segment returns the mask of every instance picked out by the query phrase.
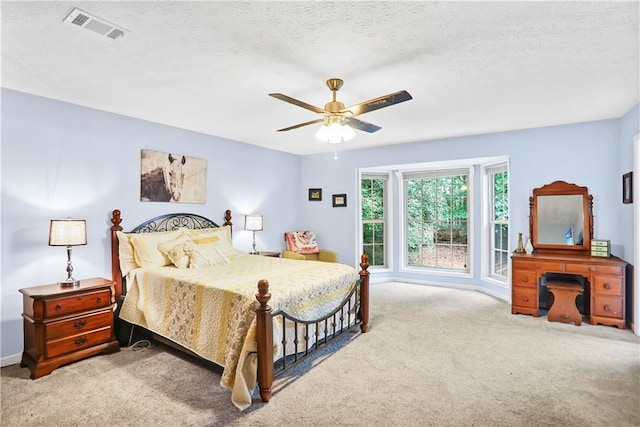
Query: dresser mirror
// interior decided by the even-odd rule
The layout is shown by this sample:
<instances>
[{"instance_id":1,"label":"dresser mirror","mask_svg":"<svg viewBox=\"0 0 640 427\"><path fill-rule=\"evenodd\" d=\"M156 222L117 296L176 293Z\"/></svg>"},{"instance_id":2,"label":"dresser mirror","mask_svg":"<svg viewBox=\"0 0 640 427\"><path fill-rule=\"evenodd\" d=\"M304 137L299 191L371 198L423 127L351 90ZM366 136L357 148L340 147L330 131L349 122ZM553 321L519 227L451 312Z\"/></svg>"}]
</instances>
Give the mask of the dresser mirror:
<instances>
[{"instance_id":1,"label":"dresser mirror","mask_svg":"<svg viewBox=\"0 0 640 427\"><path fill-rule=\"evenodd\" d=\"M590 252L590 244L593 234L592 198L589 194L587 187L582 187L562 181L555 182L533 190L533 195L530 199L530 216L529 233L535 249L578 251Z\"/></svg>"}]
</instances>

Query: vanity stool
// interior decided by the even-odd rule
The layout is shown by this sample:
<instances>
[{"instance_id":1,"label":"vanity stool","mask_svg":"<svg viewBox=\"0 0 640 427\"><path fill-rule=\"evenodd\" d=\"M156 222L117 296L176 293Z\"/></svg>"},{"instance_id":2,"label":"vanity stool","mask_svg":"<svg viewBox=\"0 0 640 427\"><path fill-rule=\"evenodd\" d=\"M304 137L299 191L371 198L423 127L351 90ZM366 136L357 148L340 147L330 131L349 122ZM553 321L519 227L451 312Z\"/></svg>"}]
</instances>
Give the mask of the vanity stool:
<instances>
[{"instance_id":1,"label":"vanity stool","mask_svg":"<svg viewBox=\"0 0 640 427\"><path fill-rule=\"evenodd\" d=\"M549 290L553 295L553 302L547 314L548 321L554 321L566 323L573 322L576 326L580 326L582 322L582 316L575 303L577 296L583 293L583 287L579 284L571 282L559 281L548 281L546 285Z\"/></svg>"}]
</instances>

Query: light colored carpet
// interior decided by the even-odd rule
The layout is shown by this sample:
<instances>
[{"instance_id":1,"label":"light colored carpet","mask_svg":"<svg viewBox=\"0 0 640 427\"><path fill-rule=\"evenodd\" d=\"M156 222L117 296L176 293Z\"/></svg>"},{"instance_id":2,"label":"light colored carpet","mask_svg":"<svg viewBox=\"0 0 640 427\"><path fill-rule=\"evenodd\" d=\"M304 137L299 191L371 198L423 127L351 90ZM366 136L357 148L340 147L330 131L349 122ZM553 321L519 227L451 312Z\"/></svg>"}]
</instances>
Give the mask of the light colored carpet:
<instances>
[{"instance_id":1,"label":"light colored carpet","mask_svg":"<svg viewBox=\"0 0 640 427\"><path fill-rule=\"evenodd\" d=\"M1 426L259 426L263 425L312 426L640 426L640 339L628 330L585 324L579 327L521 315L511 316L509 304L481 293L401 283L372 284L370 332L334 346L337 351L314 360L312 369L301 368L292 379L279 381L270 404L256 403L242 413L231 404L229 392L219 387L220 372L209 366L161 346L134 351L125 349L115 355L98 356L57 369L51 375L32 381L27 370L15 365L1 370Z\"/></svg>"}]
</instances>

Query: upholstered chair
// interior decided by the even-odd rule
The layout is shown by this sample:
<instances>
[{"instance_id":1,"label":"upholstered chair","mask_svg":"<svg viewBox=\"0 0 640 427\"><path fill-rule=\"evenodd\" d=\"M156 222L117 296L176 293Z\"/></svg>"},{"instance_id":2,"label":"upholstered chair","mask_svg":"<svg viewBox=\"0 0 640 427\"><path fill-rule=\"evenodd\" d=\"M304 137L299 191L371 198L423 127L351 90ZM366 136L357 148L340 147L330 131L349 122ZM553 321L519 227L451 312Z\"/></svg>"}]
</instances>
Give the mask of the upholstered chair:
<instances>
[{"instance_id":1,"label":"upholstered chair","mask_svg":"<svg viewBox=\"0 0 640 427\"><path fill-rule=\"evenodd\" d=\"M287 248L282 253L282 257L291 259L320 261L329 262L338 262L338 256L336 252L329 250L318 248L315 232L311 231L293 231L284 233L284 238Z\"/></svg>"}]
</instances>

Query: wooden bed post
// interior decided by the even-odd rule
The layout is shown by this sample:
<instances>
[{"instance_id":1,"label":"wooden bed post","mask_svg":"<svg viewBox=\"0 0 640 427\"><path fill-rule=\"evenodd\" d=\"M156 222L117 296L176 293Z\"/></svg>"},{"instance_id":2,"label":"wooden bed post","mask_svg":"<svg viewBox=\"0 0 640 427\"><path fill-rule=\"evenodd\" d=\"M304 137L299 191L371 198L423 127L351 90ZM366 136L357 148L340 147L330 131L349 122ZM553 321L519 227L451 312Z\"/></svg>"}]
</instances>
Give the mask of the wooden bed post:
<instances>
[{"instance_id":1,"label":"wooden bed post","mask_svg":"<svg viewBox=\"0 0 640 427\"><path fill-rule=\"evenodd\" d=\"M258 383L260 391L260 395L263 402L269 402L271 395L271 389L273 381L273 371L274 367L273 354L273 322L271 314L272 310L268 303L271 297L269 290L269 282L265 279L258 281L258 294L255 296L260 305L256 310L256 320L257 324L256 328L257 352L258 365L257 374Z\"/></svg>"},{"instance_id":2,"label":"wooden bed post","mask_svg":"<svg viewBox=\"0 0 640 427\"><path fill-rule=\"evenodd\" d=\"M359 273L361 281L360 295L361 307L362 322L360 327L362 333L366 333L368 328L369 314L369 274L368 270L369 265L368 260L368 255L364 253L361 257L361 261L360 266L362 269Z\"/></svg>"},{"instance_id":3,"label":"wooden bed post","mask_svg":"<svg viewBox=\"0 0 640 427\"><path fill-rule=\"evenodd\" d=\"M111 223L114 225L110 228L111 232L111 249L112 277L115 287L115 299L122 295L123 291L122 272L121 274L118 251L118 238L116 232L118 231L122 231L122 227L120 225L122 221L121 216L120 218L121 212L115 208L112 213Z\"/></svg>"},{"instance_id":4,"label":"wooden bed post","mask_svg":"<svg viewBox=\"0 0 640 427\"><path fill-rule=\"evenodd\" d=\"M225 221L223 224L223 226L225 226L229 225L232 231L232 229L233 225L231 221L232 218L231 213L231 209L230 211L229 209L225 211L225 215L224 217Z\"/></svg>"}]
</instances>

